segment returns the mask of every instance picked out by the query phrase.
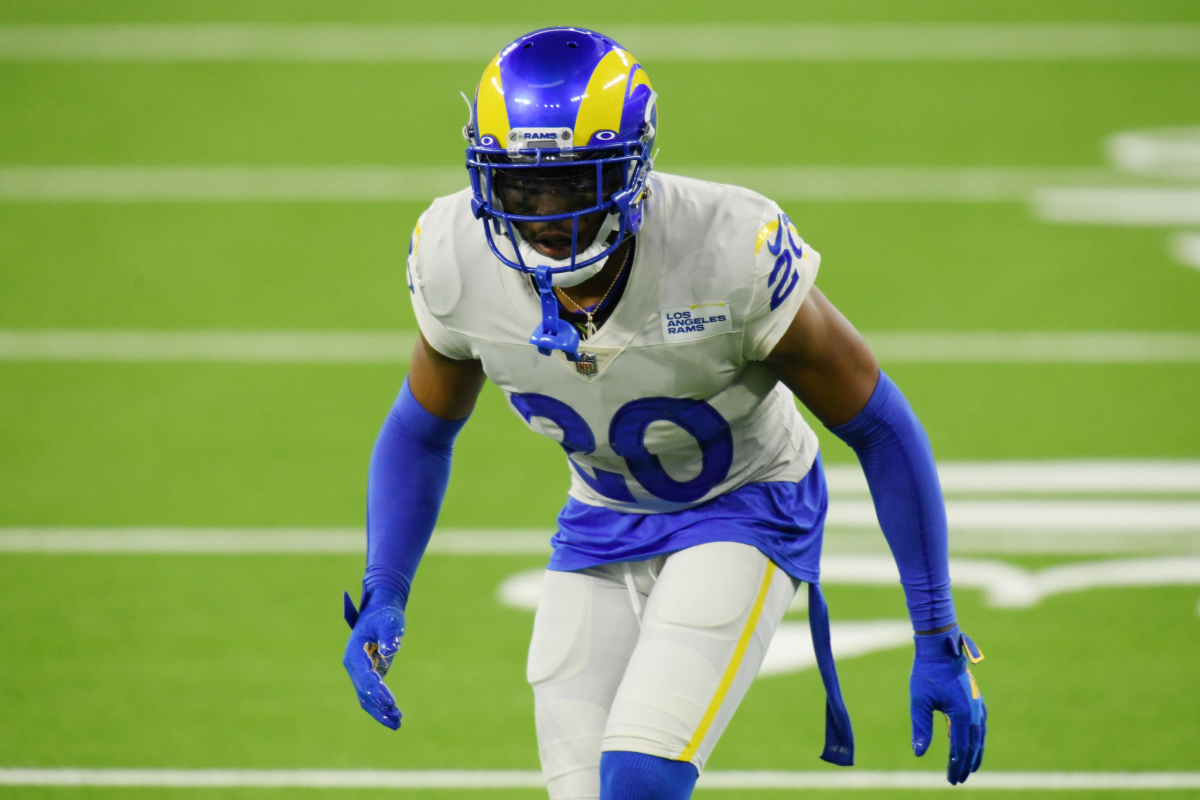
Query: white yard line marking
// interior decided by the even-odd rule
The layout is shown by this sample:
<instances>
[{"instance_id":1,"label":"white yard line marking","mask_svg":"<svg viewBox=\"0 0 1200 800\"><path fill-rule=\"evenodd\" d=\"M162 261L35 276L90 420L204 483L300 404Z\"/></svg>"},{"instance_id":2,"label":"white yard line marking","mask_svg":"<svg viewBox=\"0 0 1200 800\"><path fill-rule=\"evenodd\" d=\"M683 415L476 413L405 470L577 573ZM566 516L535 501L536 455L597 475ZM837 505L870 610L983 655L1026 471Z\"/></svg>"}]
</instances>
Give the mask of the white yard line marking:
<instances>
[{"instance_id":1,"label":"white yard line marking","mask_svg":"<svg viewBox=\"0 0 1200 800\"><path fill-rule=\"evenodd\" d=\"M834 657L839 661L890 649L911 646L913 634L911 623L907 619L897 620L869 620L834 622L830 624L831 647ZM760 677L792 673L814 668L817 664L810 627L807 621L799 622L784 621L778 624L758 673ZM806 596L807 592L797 592L797 597Z\"/></svg>"},{"instance_id":2,"label":"white yard line marking","mask_svg":"<svg viewBox=\"0 0 1200 800\"><path fill-rule=\"evenodd\" d=\"M682 166L668 166L667 172L747 187L782 202L985 203L1024 202L1035 195L1049 220L1074 219L1070 215L1097 215L1098 202L1109 217L1125 204L1154 203L1144 214L1156 219L1168 213L1188 215L1177 208L1196 190L1173 183L1187 175L1162 175L1162 188L1131 186L1134 177L1105 168L838 166ZM160 203L165 202L428 202L434 197L451 194L466 186L466 171L457 167L364 165L354 166L0 166L0 202ZM1049 189L1045 197L1036 193L1047 187L1073 185L1072 189Z\"/></svg>"},{"instance_id":3,"label":"white yard line marking","mask_svg":"<svg viewBox=\"0 0 1200 800\"><path fill-rule=\"evenodd\" d=\"M1128 531L1133 532L1200 531L1200 501L1135 500L971 500L948 499L945 504L951 531L971 530L979 531L1014 530L1047 531ZM876 524L874 505L869 501L835 498L830 501L827 524L835 528L874 528Z\"/></svg>"},{"instance_id":4,"label":"white yard line marking","mask_svg":"<svg viewBox=\"0 0 1200 800\"><path fill-rule=\"evenodd\" d=\"M1177 127L1123 132L1111 137L1107 143L1110 158L1115 167L1127 174L1159 179L1168 178L1178 182L1175 186L1152 185L1142 186L1050 185L1032 191L1033 211L1043 222L1124 226L1175 226L1200 224L1200 187L1195 183L1200 177L1200 127ZM1200 237L1190 234L1179 234L1173 239L1171 249L1176 259L1182 263L1200 269Z\"/></svg>"},{"instance_id":5,"label":"white yard line marking","mask_svg":"<svg viewBox=\"0 0 1200 800\"><path fill-rule=\"evenodd\" d=\"M953 492L997 492L1030 490L1039 479L1047 484L1039 489L1072 492L1133 492L1196 493L1198 462L1169 462L1084 462L1003 465L943 463L938 467L951 497L945 502L955 552L1110 553L1132 551L1191 551L1200 548L1200 500L1168 500L957 499ZM329 553L361 553L365 542L362 529L182 528L0 528L0 551L55 553L174 553L178 554ZM827 542L829 552L856 552L882 549L873 503L863 498L864 480L851 466L830 469L831 496ZM550 529L467 529L439 528L432 539L429 552L443 554L547 554ZM996 484L985 485L990 475Z\"/></svg>"},{"instance_id":6,"label":"white yard line marking","mask_svg":"<svg viewBox=\"0 0 1200 800\"><path fill-rule=\"evenodd\" d=\"M365 534L359 529L274 530L270 529L0 528L0 553L85 554L165 554L188 555L219 554L240 555L263 554L344 554L361 556L365 547ZM1147 531L1035 530L952 530L950 544L952 553L1110 554L1156 552L1173 553L1200 552L1200 531ZM527 531L510 529L437 530L427 552L439 555L524 555L549 556L552 530ZM857 528L832 528L826 532L825 553L886 553L887 544L875 525Z\"/></svg>"},{"instance_id":7,"label":"white yard line marking","mask_svg":"<svg viewBox=\"0 0 1200 800\"><path fill-rule=\"evenodd\" d=\"M877 332L864 334L879 359L886 362L929 363L1104 363L1200 362L1200 334L1188 332L1101 332L1087 333L1065 332L944 332L914 331L910 332Z\"/></svg>"},{"instance_id":8,"label":"white yard line marking","mask_svg":"<svg viewBox=\"0 0 1200 800\"><path fill-rule=\"evenodd\" d=\"M1125 132L1111 137L1108 142L1108 150L1111 160L1119 169L1132 173L1157 176L1200 178L1200 127L1185 128L1168 128Z\"/></svg>"},{"instance_id":9,"label":"white yard line marking","mask_svg":"<svg viewBox=\"0 0 1200 800\"><path fill-rule=\"evenodd\" d=\"M952 579L955 586L984 590L987 605L1003 608L1023 608L1035 606L1043 599L1052 595L1101 588L1200 585L1200 557L1173 556L1161 558L1120 559L1069 564L1032 572L1002 561L952 558L949 563ZM894 560L888 555L834 555L822 558L822 582L830 584L892 586L898 585L900 579Z\"/></svg>"},{"instance_id":10,"label":"white yard line marking","mask_svg":"<svg viewBox=\"0 0 1200 800\"><path fill-rule=\"evenodd\" d=\"M183 331L82 331L60 330L32 331L0 330L0 361L54 362L61 361L172 362L387 363L407 363L416 341L416 332L362 332L340 331L317 332Z\"/></svg>"},{"instance_id":11,"label":"white yard line marking","mask_svg":"<svg viewBox=\"0 0 1200 800\"><path fill-rule=\"evenodd\" d=\"M49 786L223 788L246 787L270 788L486 789L497 788L545 788L541 773L533 770L423 770L403 771L365 770L246 770L204 769L186 770L164 769L80 769L60 768L40 769L0 768L0 785Z\"/></svg>"},{"instance_id":12,"label":"white yard line marking","mask_svg":"<svg viewBox=\"0 0 1200 800\"><path fill-rule=\"evenodd\" d=\"M1000 608L1029 608L1054 595L1103 588L1200 585L1200 557L1174 556L1158 558L1117 559L1067 564L1038 571L1029 571L1006 562L988 559L950 558L950 573L955 587L982 590L988 606ZM826 585L876 586L894 587L899 585L900 577L894 560L890 555L856 554L824 554L821 563L821 582ZM516 573L501 583L497 590L498 601L507 606L530 611L536 610L540 597L544 570L534 569ZM885 627L875 631L887 638Z\"/></svg>"},{"instance_id":13,"label":"white yard line marking","mask_svg":"<svg viewBox=\"0 0 1200 800\"><path fill-rule=\"evenodd\" d=\"M326 331L117 331L95 330L0 330L0 361L55 362L188 362L407 363L415 343L416 332ZM1095 333L1047 332L912 332L869 332L865 334L877 356L886 363L1200 363L1200 332L1115 332Z\"/></svg>"},{"instance_id":14,"label":"white yard line marking","mask_svg":"<svg viewBox=\"0 0 1200 800\"><path fill-rule=\"evenodd\" d=\"M1094 531L1072 530L1053 531L1031 530L994 530L951 529L950 552L955 555L998 554L1018 555L1023 554L1054 555L1113 555L1155 553L1172 554L1187 553L1200 554L1200 531L1175 532L1169 531ZM877 529L855 528L827 528L823 552L836 554L889 553L881 532Z\"/></svg>"},{"instance_id":15,"label":"white yard line marking","mask_svg":"<svg viewBox=\"0 0 1200 800\"><path fill-rule=\"evenodd\" d=\"M1200 493L1200 460L1047 460L1043 461L1020 461L938 462L937 468L942 489L946 494L965 493L1001 494L1006 493L1051 494L1058 493L1112 494L1159 493ZM868 488L861 468L856 465L826 465L825 470L829 491L835 495L868 494Z\"/></svg>"},{"instance_id":16,"label":"white yard line marking","mask_svg":"<svg viewBox=\"0 0 1200 800\"><path fill-rule=\"evenodd\" d=\"M361 529L324 529L302 530L238 529L0 528L0 553L85 554L165 554L188 555L219 554L240 555L263 554L344 554L361 556L366 545ZM1033 530L952 530L950 541L951 553L1065 554L1074 555L1162 552L1167 553L1200 552L1200 531L1147 531ZM438 555L549 555L552 530L530 531L502 529L437 530L427 552ZM824 550L828 553L887 553L887 544L875 525L860 527L827 529Z\"/></svg>"},{"instance_id":17,"label":"white yard line marking","mask_svg":"<svg viewBox=\"0 0 1200 800\"><path fill-rule=\"evenodd\" d=\"M1052 595L1101 588L1200 585L1200 557L1173 556L1168 558L1143 558L1072 563L1032 572L999 560L950 558L950 573L955 587L982 590L986 605L998 608L1030 608ZM883 620L836 621L829 626L834 656L844 659L907 645L913 632L907 620ZM901 578L892 555L824 554L821 563L821 582L826 585L843 585L897 587ZM807 623L783 622L770 643L760 673L764 675L792 673L815 667L816 661ZM514 573L497 586L497 600L504 606L534 612L540 603L545 569L532 569ZM790 606L793 612L806 609L806 593L798 593Z\"/></svg>"},{"instance_id":18,"label":"white yard line marking","mask_svg":"<svg viewBox=\"0 0 1200 800\"><path fill-rule=\"evenodd\" d=\"M985 769L969 777L969 781L957 787L949 785L942 774L933 772L828 771L818 772L749 771L707 772L700 779L699 786L708 789L841 789L1054 790L1116 789L1137 790L1181 789L1200 787L1200 772L1129 772L1125 773L1049 772L989 772Z\"/></svg>"},{"instance_id":19,"label":"white yard line marking","mask_svg":"<svg viewBox=\"0 0 1200 800\"><path fill-rule=\"evenodd\" d=\"M1158 187L1130 188L1055 187L1036 190L1033 199L1035 212L1042 221L1057 223L1094 224L1121 226L1167 226L1200 224L1200 188Z\"/></svg>"},{"instance_id":20,"label":"white yard line marking","mask_svg":"<svg viewBox=\"0 0 1200 800\"><path fill-rule=\"evenodd\" d=\"M281 770L0 768L0 785L27 786L227 788L462 789L544 788L544 783L539 770ZM896 771L707 771L699 779L698 787L713 790L782 789L886 789L1103 790L1155 790L1200 788L1200 772L990 772L984 769L959 788L948 785L942 772Z\"/></svg>"},{"instance_id":21,"label":"white yard line marking","mask_svg":"<svg viewBox=\"0 0 1200 800\"><path fill-rule=\"evenodd\" d=\"M330 529L127 528L0 528L0 552L86 554L362 554L366 545L365 532L359 528ZM449 555L549 555L552 531L520 529L456 529L438 528L426 552Z\"/></svg>"},{"instance_id":22,"label":"white yard line marking","mask_svg":"<svg viewBox=\"0 0 1200 800\"><path fill-rule=\"evenodd\" d=\"M1189 24L1013 23L768 24L698 24L616 25L604 30L649 64L670 61L699 62L746 61L920 61L945 62L1189 60L1200 60L1200 25ZM11 25L0 27L0 61L116 61L139 62L206 61L319 62L441 62L466 61L481 63L524 30L515 26L464 25L218 24Z\"/></svg>"},{"instance_id":23,"label":"white yard line marking","mask_svg":"<svg viewBox=\"0 0 1200 800\"><path fill-rule=\"evenodd\" d=\"M668 166L665 171L716 182L747 187L781 202L920 202L987 203L1025 202L1036 189L1049 185L1074 184L1106 186L1128 184L1129 177L1105 168L1053 168L942 166L917 167L901 166L791 166L787 165L751 166Z\"/></svg>"},{"instance_id":24,"label":"white yard line marking","mask_svg":"<svg viewBox=\"0 0 1200 800\"><path fill-rule=\"evenodd\" d=\"M1200 271L1200 234L1192 233L1178 234L1174 239L1172 249L1173 254L1177 261Z\"/></svg>"},{"instance_id":25,"label":"white yard line marking","mask_svg":"<svg viewBox=\"0 0 1200 800\"><path fill-rule=\"evenodd\" d=\"M1200 461L1097 461L985 462L940 462L937 468L945 491L954 552L1070 553L1183 552L1200 550L1200 501L1172 499L1161 500L959 499L954 494L1053 493L1096 494L1163 494L1194 495L1200 492ZM115 528L0 528L0 552L55 553L170 553L178 554L331 553L361 554L365 540L361 528ZM832 498L826 544L827 552L870 552L885 548L859 467L836 464L826 469ZM430 544L430 553L453 555L547 554L551 529L438 528Z\"/></svg>"},{"instance_id":26,"label":"white yard line marking","mask_svg":"<svg viewBox=\"0 0 1200 800\"><path fill-rule=\"evenodd\" d=\"M0 202L79 202L112 203L170 202L428 202L435 197L453 193L467 186L466 171L459 167L363 165L357 166L8 166L0 167ZM1065 184L1108 186L1129 184L1129 177L1105 168L786 166L736 167L686 166L668 167L668 172L747 187L782 201L849 202L1023 202L1040 186Z\"/></svg>"},{"instance_id":27,"label":"white yard line marking","mask_svg":"<svg viewBox=\"0 0 1200 800\"><path fill-rule=\"evenodd\" d=\"M8 166L0 168L0 200L11 202L98 202L102 203L155 202L379 202L407 201L427 203L436 197L453 193L467 186L466 170L460 167L389 166L206 166L122 167L78 166L62 167Z\"/></svg>"}]
</instances>

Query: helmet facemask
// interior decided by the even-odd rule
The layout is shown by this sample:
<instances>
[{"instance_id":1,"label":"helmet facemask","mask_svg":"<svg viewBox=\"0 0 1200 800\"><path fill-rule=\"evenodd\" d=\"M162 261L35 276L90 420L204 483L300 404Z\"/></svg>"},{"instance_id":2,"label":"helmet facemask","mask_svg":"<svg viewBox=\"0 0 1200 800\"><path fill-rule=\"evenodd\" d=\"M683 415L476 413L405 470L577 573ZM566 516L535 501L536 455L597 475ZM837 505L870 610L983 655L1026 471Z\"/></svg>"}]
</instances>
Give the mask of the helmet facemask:
<instances>
[{"instance_id":1,"label":"helmet facemask","mask_svg":"<svg viewBox=\"0 0 1200 800\"><path fill-rule=\"evenodd\" d=\"M545 266L554 286L575 286L600 271L605 260L625 238L638 232L641 220L640 202L645 195L645 181L650 169L647 143L633 142L616 147L548 148L508 150L484 146L469 147L467 164L474 195L472 206L477 217L493 222L484 228L494 253L507 265L530 274ZM549 226L574 240L573 248L547 255L531 245L526 234L545 231ZM498 249L494 236L508 238L512 248ZM569 275L585 269L585 275Z\"/></svg>"},{"instance_id":2,"label":"helmet facemask","mask_svg":"<svg viewBox=\"0 0 1200 800\"><path fill-rule=\"evenodd\" d=\"M629 170L619 162L584 165L545 166L537 169L499 169L494 172L492 190L499 207L512 216L512 228L519 261L548 265L565 271L551 273L553 286L577 286L599 273L608 259L606 251L611 252L619 242L620 213L612 209L612 197L625 186L622 173ZM570 269L573 257L575 263L592 262L575 270Z\"/></svg>"}]
</instances>

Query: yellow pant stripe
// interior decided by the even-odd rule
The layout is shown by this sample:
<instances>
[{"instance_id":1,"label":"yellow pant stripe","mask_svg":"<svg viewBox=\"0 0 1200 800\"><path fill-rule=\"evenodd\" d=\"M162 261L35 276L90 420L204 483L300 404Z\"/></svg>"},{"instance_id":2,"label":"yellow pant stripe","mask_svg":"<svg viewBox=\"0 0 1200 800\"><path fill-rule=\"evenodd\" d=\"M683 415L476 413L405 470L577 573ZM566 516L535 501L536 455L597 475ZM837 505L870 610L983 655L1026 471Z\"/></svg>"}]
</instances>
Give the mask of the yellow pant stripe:
<instances>
[{"instance_id":1,"label":"yellow pant stripe","mask_svg":"<svg viewBox=\"0 0 1200 800\"><path fill-rule=\"evenodd\" d=\"M677 760L682 761L691 761L709 729L725 698L740 668L744 655L761 615L776 567L773 562L768 561L767 568L752 609L741 634L734 652L716 692L695 732Z\"/></svg>"}]
</instances>

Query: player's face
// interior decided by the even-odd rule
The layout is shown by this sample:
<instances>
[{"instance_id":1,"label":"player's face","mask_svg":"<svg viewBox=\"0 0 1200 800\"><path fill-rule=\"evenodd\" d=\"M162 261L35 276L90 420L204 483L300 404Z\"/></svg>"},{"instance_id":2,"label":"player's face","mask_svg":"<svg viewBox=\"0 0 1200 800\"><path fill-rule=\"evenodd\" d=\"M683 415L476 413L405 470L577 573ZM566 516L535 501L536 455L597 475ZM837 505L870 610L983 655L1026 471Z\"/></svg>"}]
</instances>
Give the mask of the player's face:
<instances>
[{"instance_id":1,"label":"player's face","mask_svg":"<svg viewBox=\"0 0 1200 800\"><path fill-rule=\"evenodd\" d=\"M593 166L498 171L493 185L505 211L524 216L549 216L580 211L598 205L596 170ZM543 222L514 222L521 235L539 253L553 259L565 259L571 257L572 220L568 218ZM576 249L579 253L592 243L603 223L606 212L601 211L579 218ZM619 173L606 168L604 193L607 198L619 182Z\"/></svg>"}]
</instances>

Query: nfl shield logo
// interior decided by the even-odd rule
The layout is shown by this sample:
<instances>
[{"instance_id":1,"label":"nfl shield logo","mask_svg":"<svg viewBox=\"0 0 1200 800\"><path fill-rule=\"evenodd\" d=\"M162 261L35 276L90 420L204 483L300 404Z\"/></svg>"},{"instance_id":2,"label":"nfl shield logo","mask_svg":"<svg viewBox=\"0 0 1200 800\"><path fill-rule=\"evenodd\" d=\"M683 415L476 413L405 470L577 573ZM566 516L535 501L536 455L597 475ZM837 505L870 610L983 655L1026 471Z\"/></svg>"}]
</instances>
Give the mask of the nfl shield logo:
<instances>
[{"instance_id":1,"label":"nfl shield logo","mask_svg":"<svg viewBox=\"0 0 1200 800\"><path fill-rule=\"evenodd\" d=\"M579 352L576 363L577 371L582 374L591 375L596 373L596 355L584 352Z\"/></svg>"}]
</instances>

